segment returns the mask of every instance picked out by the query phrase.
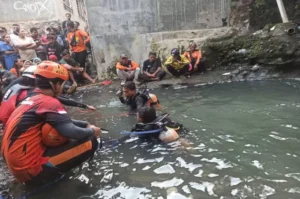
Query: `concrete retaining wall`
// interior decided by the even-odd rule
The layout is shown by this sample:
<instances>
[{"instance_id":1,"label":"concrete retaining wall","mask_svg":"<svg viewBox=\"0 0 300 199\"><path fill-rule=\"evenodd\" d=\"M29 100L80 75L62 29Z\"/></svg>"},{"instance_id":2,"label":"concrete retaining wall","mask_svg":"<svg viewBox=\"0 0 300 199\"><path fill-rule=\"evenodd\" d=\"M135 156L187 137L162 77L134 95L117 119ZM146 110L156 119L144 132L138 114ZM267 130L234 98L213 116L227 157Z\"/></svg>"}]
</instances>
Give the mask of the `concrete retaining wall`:
<instances>
[{"instance_id":1,"label":"concrete retaining wall","mask_svg":"<svg viewBox=\"0 0 300 199\"><path fill-rule=\"evenodd\" d=\"M128 53L135 61L140 62L146 58L151 47L156 42L160 42L151 33L167 32L169 34L156 34L164 36L163 40L174 40L171 42L178 40L193 40L193 38L188 38L182 37L180 31L195 32L186 30L190 30L222 27L222 16L228 16L230 4L229 0L86 0L86 4L88 16L88 20L95 58L99 73L104 73L107 67L111 61L118 57L120 53Z\"/></svg>"}]
</instances>

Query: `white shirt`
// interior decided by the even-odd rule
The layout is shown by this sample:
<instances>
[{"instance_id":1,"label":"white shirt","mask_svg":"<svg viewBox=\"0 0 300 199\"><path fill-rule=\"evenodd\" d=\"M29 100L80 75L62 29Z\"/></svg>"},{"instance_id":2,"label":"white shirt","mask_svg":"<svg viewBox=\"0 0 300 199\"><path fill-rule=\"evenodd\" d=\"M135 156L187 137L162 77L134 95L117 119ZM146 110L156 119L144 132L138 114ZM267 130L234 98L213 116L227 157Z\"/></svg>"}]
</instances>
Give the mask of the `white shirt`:
<instances>
[{"instance_id":1,"label":"white shirt","mask_svg":"<svg viewBox=\"0 0 300 199\"><path fill-rule=\"evenodd\" d=\"M23 50L19 49L19 53L22 60L32 60L37 57L35 49L29 49ZM23 39L19 37L15 40L15 44L16 46L20 45L35 44L35 43L31 37L26 37Z\"/></svg>"},{"instance_id":2,"label":"white shirt","mask_svg":"<svg viewBox=\"0 0 300 199\"><path fill-rule=\"evenodd\" d=\"M17 45L15 44L16 40L20 37L19 36L14 34L13 32L12 34L10 34L11 43L14 45Z\"/></svg>"}]
</instances>

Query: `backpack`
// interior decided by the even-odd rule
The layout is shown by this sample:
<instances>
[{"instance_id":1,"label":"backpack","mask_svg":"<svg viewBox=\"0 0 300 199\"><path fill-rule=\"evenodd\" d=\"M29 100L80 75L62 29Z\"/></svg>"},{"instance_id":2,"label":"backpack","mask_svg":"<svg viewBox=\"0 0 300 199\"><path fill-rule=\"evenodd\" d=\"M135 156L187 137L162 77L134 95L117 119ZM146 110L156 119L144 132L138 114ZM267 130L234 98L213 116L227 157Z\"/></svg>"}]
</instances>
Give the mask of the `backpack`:
<instances>
[{"instance_id":1,"label":"backpack","mask_svg":"<svg viewBox=\"0 0 300 199\"><path fill-rule=\"evenodd\" d=\"M77 45L76 38L76 32L77 32L76 30L73 34L72 38L71 39L70 44L73 48L74 47Z\"/></svg>"}]
</instances>

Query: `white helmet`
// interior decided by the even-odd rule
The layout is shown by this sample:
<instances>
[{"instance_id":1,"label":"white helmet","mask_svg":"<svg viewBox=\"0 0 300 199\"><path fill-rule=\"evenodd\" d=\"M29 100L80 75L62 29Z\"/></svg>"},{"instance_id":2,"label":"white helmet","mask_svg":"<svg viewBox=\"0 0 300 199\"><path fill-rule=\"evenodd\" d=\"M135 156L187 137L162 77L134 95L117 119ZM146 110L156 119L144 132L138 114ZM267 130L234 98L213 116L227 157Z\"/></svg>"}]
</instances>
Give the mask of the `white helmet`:
<instances>
[{"instance_id":1,"label":"white helmet","mask_svg":"<svg viewBox=\"0 0 300 199\"><path fill-rule=\"evenodd\" d=\"M35 79L34 71L38 68L37 67L36 65L31 65L33 66L30 66L24 70L23 75L22 73L22 77L28 77L34 79Z\"/></svg>"}]
</instances>

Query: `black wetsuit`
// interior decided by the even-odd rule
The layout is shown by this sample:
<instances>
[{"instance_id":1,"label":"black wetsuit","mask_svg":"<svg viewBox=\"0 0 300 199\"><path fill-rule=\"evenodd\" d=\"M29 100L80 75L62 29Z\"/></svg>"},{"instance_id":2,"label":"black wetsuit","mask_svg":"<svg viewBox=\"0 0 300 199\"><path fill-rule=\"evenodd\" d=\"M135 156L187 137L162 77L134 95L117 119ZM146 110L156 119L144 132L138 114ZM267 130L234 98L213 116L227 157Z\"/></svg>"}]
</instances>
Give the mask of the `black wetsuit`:
<instances>
[{"instance_id":1,"label":"black wetsuit","mask_svg":"<svg viewBox=\"0 0 300 199\"><path fill-rule=\"evenodd\" d=\"M131 111L135 111L143 107L147 106L148 98L145 94L142 94L138 92L137 91L136 95L128 99L122 98L124 97L119 97L119 98L121 102L122 103L130 107L131 109Z\"/></svg>"},{"instance_id":2,"label":"black wetsuit","mask_svg":"<svg viewBox=\"0 0 300 199\"><path fill-rule=\"evenodd\" d=\"M140 132L147 131L151 130L162 129L160 132L155 133L147 134L143 135L139 135L140 138L158 138L159 134L161 132L165 130L166 128L167 127L176 129L176 131L182 129L182 125L173 121L169 118L168 117L167 118L168 114L164 114L162 115L157 117L153 122L149 123L139 123L134 126L132 130L132 132Z\"/></svg>"}]
</instances>

